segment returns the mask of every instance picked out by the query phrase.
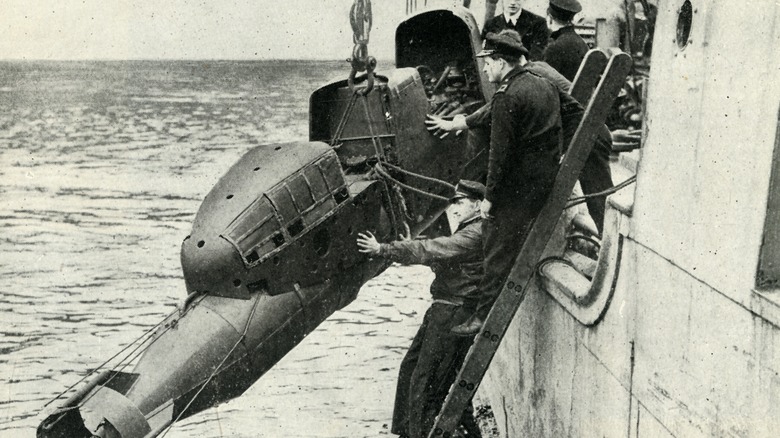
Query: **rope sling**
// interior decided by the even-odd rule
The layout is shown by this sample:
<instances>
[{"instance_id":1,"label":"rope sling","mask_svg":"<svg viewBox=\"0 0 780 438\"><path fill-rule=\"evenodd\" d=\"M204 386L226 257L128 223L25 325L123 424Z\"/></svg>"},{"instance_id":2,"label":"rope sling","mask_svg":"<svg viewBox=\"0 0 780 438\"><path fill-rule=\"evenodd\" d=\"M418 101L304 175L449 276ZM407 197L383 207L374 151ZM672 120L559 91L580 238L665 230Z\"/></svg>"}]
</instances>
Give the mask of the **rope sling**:
<instances>
[{"instance_id":1,"label":"rope sling","mask_svg":"<svg viewBox=\"0 0 780 438\"><path fill-rule=\"evenodd\" d=\"M403 190L442 202L449 202L450 198L400 181L391 172L439 186L444 190L454 194L455 186L447 181L413 172L388 162L385 156L380 136L375 133L367 96L373 90L376 59L368 55L368 43L372 20L370 0L355 0L350 13L350 19L353 30L353 40L355 44L351 61L352 68L348 81L352 94L330 143L334 149L338 149L344 130L358 99L362 98L363 107L366 115L376 161L372 168L372 175L386 184L389 205L388 212L393 228L409 238L410 228L407 222L413 219L409 213ZM114 372L101 386L105 386L127 367L133 363L165 333L176 326L178 319L173 319L159 335L155 332L172 316L178 312L180 317L184 317L189 309L195 306L194 297L189 296L180 309L175 310L112 356L46 403L44 407L48 406L131 348L133 349L114 366L103 373ZM254 317L259 300L256 300L246 321L242 334L212 373L202 384L175 419L163 426L162 438L167 434L173 424L181 418L205 388L222 369L229 357L246 337L250 325ZM636 175L611 188L603 191L569 199L566 208L576 206L592 198L608 196L635 182ZM367 85L363 88L355 87L356 73L366 71ZM77 409L85 405L99 390L99 388L88 397L69 409ZM200 294L201 299L207 294ZM396 215L397 208L400 220Z\"/></svg>"}]
</instances>

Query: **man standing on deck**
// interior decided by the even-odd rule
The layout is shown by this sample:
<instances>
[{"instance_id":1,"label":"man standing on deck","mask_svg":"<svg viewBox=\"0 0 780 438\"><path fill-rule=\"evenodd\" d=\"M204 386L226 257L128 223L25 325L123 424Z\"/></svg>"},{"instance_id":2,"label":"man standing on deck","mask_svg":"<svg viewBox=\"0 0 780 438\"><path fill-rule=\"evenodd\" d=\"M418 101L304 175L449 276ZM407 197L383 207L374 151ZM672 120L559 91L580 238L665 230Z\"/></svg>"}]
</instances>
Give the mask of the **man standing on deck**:
<instances>
[{"instance_id":1,"label":"man standing on deck","mask_svg":"<svg viewBox=\"0 0 780 438\"><path fill-rule=\"evenodd\" d=\"M510 272L532 225L551 192L558 171L561 148L561 119L559 91L551 82L530 72L524 66L529 52L517 38L517 34L508 30L498 34L487 34L485 48L476 56L485 58L484 71L490 81L501 84L492 99L491 110L491 127L486 194L481 206L481 214L485 220L483 225L485 264L485 276L480 285L480 300L476 312L464 323L451 329L455 334L472 335L479 331Z\"/></svg>"},{"instance_id":2,"label":"man standing on deck","mask_svg":"<svg viewBox=\"0 0 780 438\"><path fill-rule=\"evenodd\" d=\"M573 81L579 69L581 63L589 49L588 45L574 30L573 18L582 8L578 0L550 0L547 12L547 23L551 31L550 41L544 51L543 60L563 75L569 82Z\"/></svg>"},{"instance_id":3,"label":"man standing on deck","mask_svg":"<svg viewBox=\"0 0 780 438\"><path fill-rule=\"evenodd\" d=\"M611 134L607 126L603 125L599 131L592 150L586 162L579 179L584 194L588 195L604 191L613 187L610 165L610 156L612 149L612 139ZM546 79L555 85L560 91L560 105L562 127L563 147L568 147L584 115L584 107L568 94L572 84L558 72L545 62L537 61L523 64L527 70ZM432 116L426 122L430 131L440 130L449 132L484 127L490 128L492 101L468 116L456 115L451 121ZM603 231L603 225L605 213L605 196L589 197L586 201L589 213L595 224L600 235ZM517 34L506 29L502 34L509 36L519 42L521 38Z\"/></svg>"},{"instance_id":4,"label":"man standing on deck","mask_svg":"<svg viewBox=\"0 0 780 438\"><path fill-rule=\"evenodd\" d=\"M521 0L503 0L503 14L494 17L486 22L482 32L482 38L485 39L488 33L493 33L497 34L505 29L515 30L522 38L523 45L529 50L529 60L541 60L543 56L543 52L549 41L550 31L547 27L545 19L527 10L522 9Z\"/></svg>"},{"instance_id":5,"label":"man standing on deck","mask_svg":"<svg viewBox=\"0 0 780 438\"><path fill-rule=\"evenodd\" d=\"M360 233L357 242L360 252L402 263L430 265L435 273L435 278L430 287L433 303L424 316L423 322L401 364L399 372L391 432L402 437L426 438L470 347L472 340L451 334L450 329L466 320L475 309L478 296L478 285L483 276L482 237L480 203L484 198L485 186L477 182L461 180L447 210L458 223L458 229L450 236L421 240L404 240L380 244L370 232ZM470 404L461 419L468 437L481 437Z\"/></svg>"}]
</instances>

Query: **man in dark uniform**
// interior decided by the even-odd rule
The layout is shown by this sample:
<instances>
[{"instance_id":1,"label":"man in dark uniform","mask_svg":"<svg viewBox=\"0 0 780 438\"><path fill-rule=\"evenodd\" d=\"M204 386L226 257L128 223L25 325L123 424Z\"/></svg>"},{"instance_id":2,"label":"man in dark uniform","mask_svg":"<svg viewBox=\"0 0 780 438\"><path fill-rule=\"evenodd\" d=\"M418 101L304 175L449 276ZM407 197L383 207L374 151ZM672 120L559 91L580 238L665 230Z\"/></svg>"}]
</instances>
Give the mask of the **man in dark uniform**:
<instances>
[{"instance_id":1,"label":"man in dark uniform","mask_svg":"<svg viewBox=\"0 0 780 438\"><path fill-rule=\"evenodd\" d=\"M578 0L550 0L547 12L547 24L552 31L549 43L544 51L543 60L558 71L569 81L573 81L579 69L581 63L589 49L584 40L575 32L575 28L572 22L573 18L582 8Z\"/></svg>"},{"instance_id":2,"label":"man in dark uniform","mask_svg":"<svg viewBox=\"0 0 780 438\"><path fill-rule=\"evenodd\" d=\"M492 100L490 145L485 199L480 206L484 223L485 276L480 285L480 300L476 312L463 324L453 328L454 333L468 335L478 331L496 299L530 230L532 224L549 196L558 171L561 148L561 120L559 91L551 82L523 68L529 51L507 30L500 34L487 34L485 48L476 56L485 57L484 71L491 82L500 84Z\"/></svg>"},{"instance_id":3,"label":"man in dark uniform","mask_svg":"<svg viewBox=\"0 0 780 438\"><path fill-rule=\"evenodd\" d=\"M503 14L494 17L486 22L482 33L483 41L488 33L493 33L497 34L506 29L511 29L516 31L521 35L524 47L528 48L530 60L542 60L544 50L549 41L550 31L547 27L545 19L527 10L522 9L520 0L503 0Z\"/></svg>"},{"instance_id":4,"label":"man in dark uniform","mask_svg":"<svg viewBox=\"0 0 780 438\"><path fill-rule=\"evenodd\" d=\"M607 126L603 125L598 134L591 152L586 162L579 179L583 191L585 195L601 192L613 187L610 166L610 156L612 149L612 139L611 134ZM524 63L527 70L552 82L560 90L561 116L564 148L568 147L584 114L584 107L568 94L572 83L545 62L537 61ZM426 123L431 131L441 130L446 132L478 128L490 128L492 100L469 116L459 115L450 120L430 116ZM606 196L588 198L586 202L590 215L594 222L599 233L603 233L603 224L605 213L605 202ZM519 35L511 31L505 30L503 34L520 41Z\"/></svg>"},{"instance_id":5,"label":"man in dark uniform","mask_svg":"<svg viewBox=\"0 0 780 438\"><path fill-rule=\"evenodd\" d=\"M380 244L370 232L360 233L357 242L360 251L373 256L379 256L401 263L430 265L436 276L430 287L433 303L424 316L423 322L401 364L399 372L391 432L403 437L426 438L471 344L471 340L451 333L450 329L466 320L474 311L478 298L478 286L483 276L483 254L480 203L484 198L485 186L477 182L461 180L447 210L458 224L457 230L450 236L419 240L404 240ZM468 437L480 437L470 404L461 420Z\"/></svg>"}]
</instances>

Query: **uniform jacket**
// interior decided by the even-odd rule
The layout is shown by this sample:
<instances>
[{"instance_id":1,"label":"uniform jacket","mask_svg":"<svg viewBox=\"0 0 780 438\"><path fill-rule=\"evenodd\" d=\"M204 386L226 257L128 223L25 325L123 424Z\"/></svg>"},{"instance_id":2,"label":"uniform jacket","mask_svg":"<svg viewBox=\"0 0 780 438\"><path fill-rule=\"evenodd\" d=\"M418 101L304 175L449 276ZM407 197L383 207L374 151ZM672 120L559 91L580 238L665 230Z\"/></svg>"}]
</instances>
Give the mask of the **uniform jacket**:
<instances>
[{"instance_id":1,"label":"uniform jacket","mask_svg":"<svg viewBox=\"0 0 780 438\"><path fill-rule=\"evenodd\" d=\"M492 100L491 107L491 127L486 196L496 209L507 204L522 204L533 199L546 198L557 174L561 148L561 119L559 90L549 81L518 66L504 77Z\"/></svg>"},{"instance_id":2,"label":"uniform jacket","mask_svg":"<svg viewBox=\"0 0 780 438\"><path fill-rule=\"evenodd\" d=\"M523 44L530 51L530 60L541 60L543 56L543 52L549 40L550 32L547 27L545 19L527 10L523 9L514 25L507 22L503 14L494 17L485 24L482 34L483 41L489 32L498 33L502 30L507 29L512 29L516 31L521 35Z\"/></svg>"},{"instance_id":3,"label":"uniform jacket","mask_svg":"<svg viewBox=\"0 0 780 438\"><path fill-rule=\"evenodd\" d=\"M479 295L477 287L483 275L483 255L481 218L478 216L461 224L456 232L451 235L430 239L398 241L380 244L380 255L393 261L406 264L421 264L430 266L435 274L435 278L430 287L433 298L448 299L457 301L463 299L478 299Z\"/></svg>"},{"instance_id":4,"label":"uniform jacket","mask_svg":"<svg viewBox=\"0 0 780 438\"><path fill-rule=\"evenodd\" d=\"M580 36L576 34L574 26L566 26L554 32L550 35L550 41L544 51L543 56L543 60L563 75L569 81L573 81L579 69L581 63L589 49L586 43Z\"/></svg>"},{"instance_id":5,"label":"uniform jacket","mask_svg":"<svg viewBox=\"0 0 780 438\"><path fill-rule=\"evenodd\" d=\"M562 151L566 150L584 115L584 107L568 94L571 87L571 82L549 65L544 62L529 62L523 67L528 71L548 80L559 89L562 132ZM492 112L492 100L466 118L466 123L469 128L484 127L490 127ZM594 148L608 157L612 149L612 139L609 129L604 125L599 131Z\"/></svg>"},{"instance_id":6,"label":"uniform jacket","mask_svg":"<svg viewBox=\"0 0 780 438\"><path fill-rule=\"evenodd\" d=\"M561 107L563 150L565 151L573 137L581 121L584 114L584 109L583 105L570 96L569 93L572 83L551 66L544 62L535 62L526 64L526 67L529 71L549 80L561 91L560 96ZM604 154L608 157L612 149L612 141L611 134L607 126L603 125L599 131L594 145L594 149L599 150L599 154Z\"/></svg>"}]
</instances>

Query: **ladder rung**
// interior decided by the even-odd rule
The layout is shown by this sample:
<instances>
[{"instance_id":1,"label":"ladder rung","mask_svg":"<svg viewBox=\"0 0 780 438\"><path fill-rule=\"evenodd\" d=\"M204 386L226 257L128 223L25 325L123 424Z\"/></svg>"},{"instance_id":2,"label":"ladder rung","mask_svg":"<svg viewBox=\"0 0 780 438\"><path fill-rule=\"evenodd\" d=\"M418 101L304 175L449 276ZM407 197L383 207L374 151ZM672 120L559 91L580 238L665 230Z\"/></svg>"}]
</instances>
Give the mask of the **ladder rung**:
<instances>
[{"instance_id":1,"label":"ladder rung","mask_svg":"<svg viewBox=\"0 0 780 438\"><path fill-rule=\"evenodd\" d=\"M537 217L521 249L514 266L481 330L476 336L473 344L429 434L429 438L452 437L459 424L463 411L481 382L515 314L528 290L538 262L542 256L594 143L598 131L601 127L613 102L624 82L632 62L628 55L620 53L610 59L589 102L556 178L554 186L548 200Z\"/></svg>"}]
</instances>

